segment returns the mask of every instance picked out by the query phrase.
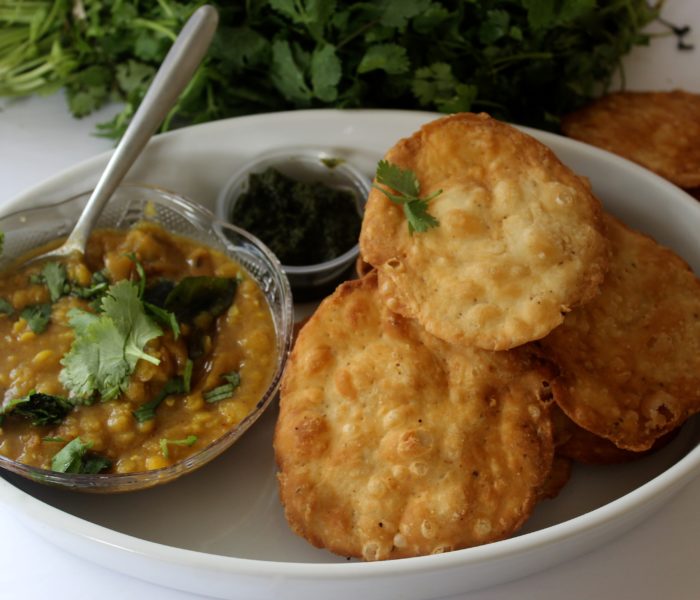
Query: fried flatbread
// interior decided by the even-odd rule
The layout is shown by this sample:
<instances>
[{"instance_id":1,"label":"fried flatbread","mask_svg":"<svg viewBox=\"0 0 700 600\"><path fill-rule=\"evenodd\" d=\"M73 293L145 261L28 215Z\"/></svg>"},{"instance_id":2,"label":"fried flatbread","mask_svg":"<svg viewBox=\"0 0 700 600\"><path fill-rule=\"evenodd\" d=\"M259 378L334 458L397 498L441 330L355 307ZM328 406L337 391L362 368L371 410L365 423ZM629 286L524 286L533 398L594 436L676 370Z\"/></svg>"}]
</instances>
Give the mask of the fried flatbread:
<instances>
[{"instance_id":1,"label":"fried flatbread","mask_svg":"<svg viewBox=\"0 0 700 600\"><path fill-rule=\"evenodd\" d=\"M665 92L619 92L607 95L595 101L586 107L563 118L562 130L569 136L625 157L653 171L681 187L692 188L700 185L700 95L681 91Z\"/></svg>"},{"instance_id":2,"label":"fried flatbread","mask_svg":"<svg viewBox=\"0 0 700 600\"><path fill-rule=\"evenodd\" d=\"M563 314L596 294L608 260L599 201L593 196L587 183L564 166L547 147L511 126L486 116L465 113L442 118L430 123L409 138L399 141L385 156L389 162L416 173L422 194L429 195L442 188L442 193L429 202L429 211L440 223L426 232L409 234L402 207L388 200L381 191L373 188L368 200L360 237L362 257L379 270L380 292L393 311L418 320L426 330L445 341L493 350L508 349L542 337L563 321Z\"/></svg>"},{"instance_id":3,"label":"fried flatbread","mask_svg":"<svg viewBox=\"0 0 700 600\"><path fill-rule=\"evenodd\" d=\"M682 259L647 236L628 228L612 216L607 216L607 226L612 249L611 267L598 297L569 314L562 325L538 343L560 369L560 382L566 393L556 396L559 407L578 425L598 436L611 440L616 446L635 451L647 450L659 438L679 425L690 415L700 410L700 282Z\"/></svg>"},{"instance_id":4,"label":"fried flatbread","mask_svg":"<svg viewBox=\"0 0 700 600\"><path fill-rule=\"evenodd\" d=\"M572 460L559 454L555 454L551 470L549 475L539 490L538 496L539 500L554 499L561 491L569 480L571 475L572 467Z\"/></svg>"},{"instance_id":5,"label":"fried flatbread","mask_svg":"<svg viewBox=\"0 0 700 600\"><path fill-rule=\"evenodd\" d=\"M377 560L437 553L498 540L515 532L529 515L552 465L553 446L548 408L548 372L525 348L499 353L451 346L428 334L413 321L390 312L377 293L377 273L371 273L362 279L344 283L320 307L301 331L286 368L281 389L280 410L274 440L281 500L291 529L314 544L342 555Z\"/></svg>"},{"instance_id":6,"label":"fried flatbread","mask_svg":"<svg viewBox=\"0 0 700 600\"><path fill-rule=\"evenodd\" d=\"M598 465L616 464L630 462L644 457L663 447L674 437L677 429L657 439L651 448L645 451L636 452L618 447L611 441L596 435L578 426L555 406L551 406L556 455L568 459L585 464Z\"/></svg>"},{"instance_id":7,"label":"fried flatbread","mask_svg":"<svg viewBox=\"0 0 700 600\"><path fill-rule=\"evenodd\" d=\"M355 267L357 275L361 278L368 274L373 268L370 264L365 261L361 254L360 254L356 260Z\"/></svg>"}]
</instances>

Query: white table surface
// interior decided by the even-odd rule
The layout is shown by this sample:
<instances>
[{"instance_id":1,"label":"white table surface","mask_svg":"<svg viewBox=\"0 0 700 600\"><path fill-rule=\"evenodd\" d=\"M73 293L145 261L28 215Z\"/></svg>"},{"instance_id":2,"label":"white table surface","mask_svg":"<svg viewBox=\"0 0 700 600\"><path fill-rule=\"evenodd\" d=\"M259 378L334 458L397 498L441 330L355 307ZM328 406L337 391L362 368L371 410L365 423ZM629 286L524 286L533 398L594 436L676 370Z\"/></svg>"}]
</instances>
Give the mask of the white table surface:
<instances>
[{"instance_id":1,"label":"white table surface","mask_svg":"<svg viewBox=\"0 0 700 600\"><path fill-rule=\"evenodd\" d=\"M590 553L549 570L514 582L462 596L463 600L495 600L509 598L547 600L580 600L613 598L643 600L673 599L680 600L700 598L700 569L696 560L700 549L700 482L700 478L690 484L668 504L642 524L613 542ZM103 568L64 552L18 523L15 514L6 507L0 506L0 598L93 600L112 600L142 598L153 600L195 600L202 597L158 586ZM0 103L0 204L38 182L110 147L112 142L92 136L94 124L109 119L115 108L107 109L80 121L70 118L61 95ZM651 47L637 49L627 60L627 86L631 89L666 89L681 88L700 94L700 0L668 0L664 15L675 22L695 26L688 41L698 46L694 52L677 53L674 38L657 39Z\"/></svg>"}]
</instances>

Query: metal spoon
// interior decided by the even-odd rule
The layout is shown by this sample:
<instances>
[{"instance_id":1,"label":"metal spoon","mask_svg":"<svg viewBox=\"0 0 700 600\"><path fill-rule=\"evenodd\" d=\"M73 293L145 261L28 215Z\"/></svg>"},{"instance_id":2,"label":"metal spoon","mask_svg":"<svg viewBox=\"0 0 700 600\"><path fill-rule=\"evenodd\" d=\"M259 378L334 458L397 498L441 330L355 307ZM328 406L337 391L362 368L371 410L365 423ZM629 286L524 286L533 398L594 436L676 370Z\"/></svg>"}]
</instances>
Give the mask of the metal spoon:
<instances>
[{"instance_id":1,"label":"metal spoon","mask_svg":"<svg viewBox=\"0 0 700 600\"><path fill-rule=\"evenodd\" d=\"M88 238L105 205L155 131L160 125L190 80L210 46L218 23L218 14L215 8L209 5L204 5L195 11L186 23L167 54L147 92L115 150L71 233L62 245L53 250L33 258L31 262L52 257L64 257L75 252L84 253Z\"/></svg>"}]
</instances>

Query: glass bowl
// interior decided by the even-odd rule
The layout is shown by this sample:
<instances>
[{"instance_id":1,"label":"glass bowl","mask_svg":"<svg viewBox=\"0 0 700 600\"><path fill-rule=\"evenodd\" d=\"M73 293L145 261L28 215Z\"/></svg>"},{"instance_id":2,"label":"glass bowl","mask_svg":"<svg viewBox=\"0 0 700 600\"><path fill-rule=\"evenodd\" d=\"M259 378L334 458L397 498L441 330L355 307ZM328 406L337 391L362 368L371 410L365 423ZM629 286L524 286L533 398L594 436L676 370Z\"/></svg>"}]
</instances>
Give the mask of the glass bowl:
<instances>
[{"instance_id":1,"label":"glass bowl","mask_svg":"<svg viewBox=\"0 0 700 600\"><path fill-rule=\"evenodd\" d=\"M284 175L302 182L319 182L331 188L348 191L353 195L358 213L361 217L371 188L371 180L345 159L339 157L331 151L317 148L286 148L263 154L240 167L231 177L217 198L216 207L217 216L223 221L235 223L235 208L238 198L248 189L249 177L252 173L261 173L272 166ZM320 263L300 266L282 265L295 295L300 299L309 298L324 295L351 270L359 254L359 246L356 244L334 259Z\"/></svg>"},{"instance_id":2,"label":"glass bowl","mask_svg":"<svg viewBox=\"0 0 700 600\"><path fill-rule=\"evenodd\" d=\"M244 267L261 288L269 305L275 329L277 358L273 376L266 390L250 413L232 429L197 453L175 464L157 470L120 474L74 474L60 473L26 465L0 455L0 467L41 483L87 492L121 492L141 489L168 482L205 464L230 447L261 415L276 394L284 366L291 346L293 311L289 283L278 260L264 244L246 231L220 221L208 210L172 192L144 185L122 185L112 196L95 228L127 229L140 221L155 222L171 232L197 241L223 252ZM88 199L88 192L51 205L18 211L0 218L0 230L5 233L4 251L0 260L0 270L4 270L19 257L38 247L69 233Z\"/></svg>"}]
</instances>

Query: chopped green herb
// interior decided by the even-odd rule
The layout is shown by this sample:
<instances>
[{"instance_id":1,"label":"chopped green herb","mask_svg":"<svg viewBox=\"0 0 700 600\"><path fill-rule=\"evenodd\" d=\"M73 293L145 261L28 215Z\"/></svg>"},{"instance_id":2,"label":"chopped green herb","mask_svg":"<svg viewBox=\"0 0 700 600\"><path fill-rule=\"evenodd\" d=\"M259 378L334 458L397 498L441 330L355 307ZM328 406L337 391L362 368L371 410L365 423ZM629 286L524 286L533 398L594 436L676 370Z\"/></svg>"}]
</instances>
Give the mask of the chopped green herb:
<instances>
[{"instance_id":1,"label":"chopped green herb","mask_svg":"<svg viewBox=\"0 0 700 600\"><path fill-rule=\"evenodd\" d=\"M144 267L133 252L126 255L135 265L136 270L139 277L138 290L138 294L139 298L143 298L145 288L147 279Z\"/></svg>"},{"instance_id":2,"label":"chopped green herb","mask_svg":"<svg viewBox=\"0 0 700 600\"><path fill-rule=\"evenodd\" d=\"M43 442L52 443L62 443L66 441L64 438L60 437L54 437L48 436L43 438L42 439Z\"/></svg>"},{"instance_id":3,"label":"chopped green herb","mask_svg":"<svg viewBox=\"0 0 700 600\"><path fill-rule=\"evenodd\" d=\"M95 271L90 279L90 285L86 286L82 286L72 282L70 293L85 300L90 300L90 308L96 312L102 311L102 299L109 288L109 280L106 274L102 271Z\"/></svg>"},{"instance_id":4,"label":"chopped green herb","mask_svg":"<svg viewBox=\"0 0 700 600\"><path fill-rule=\"evenodd\" d=\"M156 415L155 411L165 398L173 394L179 394L186 391L183 380L179 378L175 378L169 380L154 399L143 404L138 409L131 411L137 422L142 423L154 419Z\"/></svg>"},{"instance_id":5,"label":"chopped green herb","mask_svg":"<svg viewBox=\"0 0 700 600\"><path fill-rule=\"evenodd\" d=\"M373 184L374 188L382 192L389 200L402 206L403 210L408 222L409 233L426 231L430 228L435 227L440 223L428 212L428 202L440 194L443 190L438 190L426 198L420 198L420 184L415 173L409 169L403 169L382 159L378 164L376 172L376 182L393 189L395 193L390 192L387 188Z\"/></svg>"},{"instance_id":6,"label":"chopped green herb","mask_svg":"<svg viewBox=\"0 0 700 600\"><path fill-rule=\"evenodd\" d=\"M203 394L203 398L210 403L215 403L232 397L235 391L240 386L240 375L236 372L231 372L221 376L227 383L217 387Z\"/></svg>"},{"instance_id":7,"label":"chopped green herb","mask_svg":"<svg viewBox=\"0 0 700 600\"><path fill-rule=\"evenodd\" d=\"M64 473L89 474L96 474L111 467L111 461L105 457L88 452L93 445L93 441L83 442L80 437L76 437L60 450L52 459L51 467L53 471Z\"/></svg>"},{"instance_id":8,"label":"chopped green herb","mask_svg":"<svg viewBox=\"0 0 700 600\"><path fill-rule=\"evenodd\" d=\"M5 314L11 316L14 314L14 309L11 303L7 300L3 298L0 298L0 314Z\"/></svg>"},{"instance_id":9,"label":"chopped green herb","mask_svg":"<svg viewBox=\"0 0 700 600\"><path fill-rule=\"evenodd\" d=\"M60 423L72 409L73 405L64 398L47 394L32 392L26 396L14 400L3 406L0 415L4 416L11 413L31 420L33 426L40 426Z\"/></svg>"},{"instance_id":10,"label":"chopped green herb","mask_svg":"<svg viewBox=\"0 0 700 600\"><path fill-rule=\"evenodd\" d=\"M54 303L68 291L68 282L66 268L62 263L54 262L47 262L42 269L42 278L48 288L50 296L51 302Z\"/></svg>"},{"instance_id":11,"label":"chopped green herb","mask_svg":"<svg viewBox=\"0 0 700 600\"><path fill-rule=\"evenodd\" d=\"M34 333L39 334L46 330L51 317L51 304L47 303L26 306L20 313L20 317L26 321L28 326Z\"/></svg>"},{"instance_id":12,"label":"chopped green herb","mask_svg":"<svg viewBox=\"0 0 700 600\"><path fill-rule=\"evenodd\" d=\"M98 454L88 452L83 458L79 472L83 474L97 474L112 467L112 461L108 459L108 458Z\"/></svg>"},{"instance_id":13,"label":"chopped green herb","mask_svg":"<svg viewBox=\"0 0 700 600\"><path fill-rule=\"evenodd\" d=\"M69 352L61 360L63 368L59 376L60 381L72 394L71 400L87 402L98 393L103 401L115 398L125 390L138 360L142 359L157 365L161 361L143 351L147 342L161 335L162 331L146 314L136 285L128 281L121 281L111 286L101 302L102 314L96 315L75 309L69 311L69 322L75 331L76 337Z\"/></svg>"},{"instance_id":14,"label":"chopped green herb","mask_svg":"<svg viewBox=\"0 0 700 600\"><path fill-rule=\"evenodd\" d=\"M187 446L191 446L197 441L198 437L194 435L190 435L185 438L178 440L173 440L162 438L160 441L161 452L165 458L169 458L169 452L168 445Z\"/></svg>"},{"instance_id":15,"label":"chopped green herb","mask_svg":"<svg viewBox=\"0 0 700 600\"><path fill-rule=\"evenodd\" d=\"M144 301L144 307L148 314L149 314L162 325L171 329L175 340L178 339L181 331L176 317L174 313L161 308L153 304Z\"/></svg>"}]
</instances>

